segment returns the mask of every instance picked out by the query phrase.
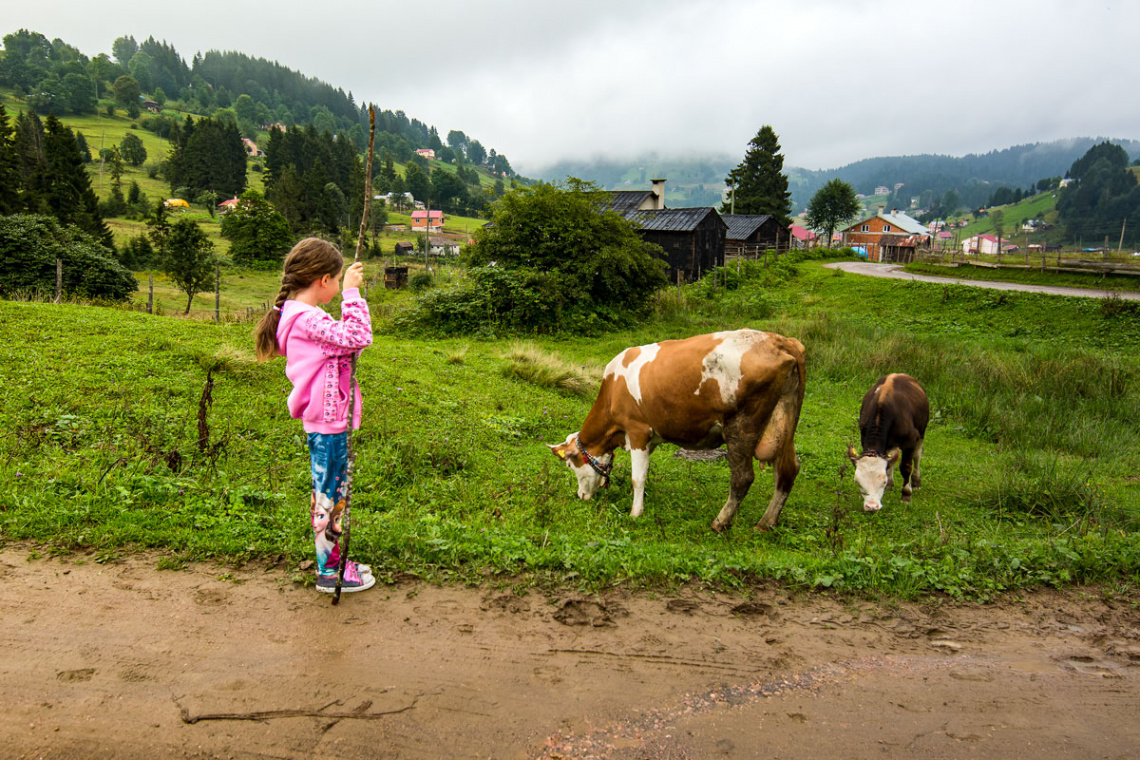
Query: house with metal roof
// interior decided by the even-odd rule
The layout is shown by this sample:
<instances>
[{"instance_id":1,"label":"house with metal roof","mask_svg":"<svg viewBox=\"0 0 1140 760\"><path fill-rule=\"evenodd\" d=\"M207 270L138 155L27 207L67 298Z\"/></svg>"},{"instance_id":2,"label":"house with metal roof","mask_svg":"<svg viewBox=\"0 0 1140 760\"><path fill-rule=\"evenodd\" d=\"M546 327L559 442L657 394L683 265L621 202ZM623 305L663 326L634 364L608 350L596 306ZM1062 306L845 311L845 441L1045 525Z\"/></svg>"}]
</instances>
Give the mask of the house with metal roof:
<instances>
[{"instance_id":1,"label":"house with metal roof","mask_svg":"<svg viewBox=\"0 0 1140 760\"><path fill-rule=\"evenodd\" d=\"M931 236L929 230L919 222L896 208L887 215L880 209L875 216L858 221L842 231L843 245L851 247L862 246L867 252L869 261L884 262L907 263L913 260L919 248L926 248L930 246Z\"/></svg>"},{"instance_id":2,"label":"house with metal roof","mask_svg":"<svg viewBox=\"0 0 1140 760\"><path fill-rule=\"evenodd\" d=\"M624 215L637 227L642 238L660 246L670 267L670 280L678 283L698 279L713 268L724 266L725 242L727 226L718 212L711 207L695 208L633 210Z\"/></svg>"},{"instance_id":3,"label":"house with metal roof","mask_svg":"<svg viewBox=\"0 0 1140 760\"><path fill-rule=\"evenodd\" d=\"M624 216L631 212L640 210L665 209L665 179L651 179L651 189L645 190L617 191L605 191L609 201L603 206L603 211L612 211Z\"/></svg>"},{"instance_id":4,"label":"house with metal roof","mask_svg":"<svg viewBox=\"0 0 1140 760\"><path fill-rule=\"evenodd\" d=\"M738 255L755 255L769 249L786 247L788 243L789 233L774 216L766 215L729 214L731 215L721 215L727 226L726 239L726 247L729 251Z\"/></svg>"}]
</instances>

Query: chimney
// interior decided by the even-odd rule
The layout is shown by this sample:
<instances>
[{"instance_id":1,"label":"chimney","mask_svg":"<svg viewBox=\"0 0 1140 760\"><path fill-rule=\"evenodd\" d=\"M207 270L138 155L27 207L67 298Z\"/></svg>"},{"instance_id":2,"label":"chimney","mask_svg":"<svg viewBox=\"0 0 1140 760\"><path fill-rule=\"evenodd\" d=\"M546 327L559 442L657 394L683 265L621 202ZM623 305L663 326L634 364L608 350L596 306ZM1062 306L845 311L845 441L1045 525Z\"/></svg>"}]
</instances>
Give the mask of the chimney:
<instances>
[{"instance_id":1,"label":"chimney","mask_svg":"<svg viewBox=\"0 0 1140 760\"><path fill-rule=\"evenodd\" d=\"M659 178L657 179L651 179L651 190L654 195L654 209L660 210L665 208L665 187L666 179Z\"/></svg>"}]
</instances>

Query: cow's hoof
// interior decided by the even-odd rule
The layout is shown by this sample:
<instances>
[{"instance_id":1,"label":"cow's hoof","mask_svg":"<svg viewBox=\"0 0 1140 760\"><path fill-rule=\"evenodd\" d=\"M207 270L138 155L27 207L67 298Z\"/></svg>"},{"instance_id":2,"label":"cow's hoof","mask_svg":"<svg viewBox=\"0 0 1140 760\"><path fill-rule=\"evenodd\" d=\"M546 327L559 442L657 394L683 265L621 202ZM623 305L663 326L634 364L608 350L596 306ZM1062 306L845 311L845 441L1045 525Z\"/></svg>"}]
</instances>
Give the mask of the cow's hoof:
<instances>
[{"instance_id":1,"label":"cow's hoof","mask_svg":"<svg viewBox=\"0 0 1140 760\"><path fill-rule=\"evenodd\" d=\"M754 526L754 530L760 532L769 532L775 527L767 524L762 520Z\"/></svg>"},{"instance_id":2,"label":"cow's hoof","mask_svg":"<svg viewBox=\"0 0 1140 760\"><path fill-rule=\"evenodd\" d=\"M711 525L711 529L715 532L722 533L727 530L730 526L730 524L722 524L718 519L714 519Z\"/></svg>"},{"instance_id":3,"label":"cow's hoof","mask_svg":"<svg viewBox=\"0 0 1140 760\"><path fill-rule=\"evenodd\" d=\"M912 499L912 494L909 492L902 492L901 499L902 503L910 503Z\"/></svg>"}]
</instances>

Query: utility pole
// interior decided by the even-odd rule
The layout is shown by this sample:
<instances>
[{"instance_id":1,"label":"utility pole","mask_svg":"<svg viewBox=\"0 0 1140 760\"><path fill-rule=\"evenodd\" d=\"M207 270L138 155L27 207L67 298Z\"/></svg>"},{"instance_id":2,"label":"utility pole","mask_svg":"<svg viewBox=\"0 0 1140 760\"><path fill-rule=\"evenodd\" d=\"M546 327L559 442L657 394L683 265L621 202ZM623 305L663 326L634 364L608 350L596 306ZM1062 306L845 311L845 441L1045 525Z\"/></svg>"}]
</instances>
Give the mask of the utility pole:
<instances>
[{"instance_id":1,"label":"utility pole","mask_svg":"<svg viewBox=\"0 0 1140 760\"><path fill-rule=\"evenodd\" d=\"M1118 254L1122 253L1123 243L1125 232L1126 227L1127 217L1124 217L1122 225L1122 229L1118 249Z\"/></svg>"}]
</instances>

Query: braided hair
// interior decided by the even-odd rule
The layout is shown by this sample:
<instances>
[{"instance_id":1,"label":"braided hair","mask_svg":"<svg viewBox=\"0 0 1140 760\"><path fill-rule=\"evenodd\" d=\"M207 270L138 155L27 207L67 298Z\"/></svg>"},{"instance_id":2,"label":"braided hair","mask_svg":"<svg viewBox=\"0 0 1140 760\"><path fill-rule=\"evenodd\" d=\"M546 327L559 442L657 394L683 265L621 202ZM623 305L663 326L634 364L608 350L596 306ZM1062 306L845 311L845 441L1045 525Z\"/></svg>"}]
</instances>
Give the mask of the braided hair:
<instances>
[{"instance_id":1,"label":"braided hair","mask_svg":"<svg viewBox=\"0 0 1140 760\"><path fill-rule=\"evenodd\" d=\"M344 263L342 254L334 245L320 238L311 237L302 240L295 245L285 259L281 287L275 299L273 307L269 309L256 326L253 333L258 361L263 362L273 358L280 352L276 337L281 315L281 308L290 297L326 275L336 277L342 270Z\"/></svg>"}]
</instances>

